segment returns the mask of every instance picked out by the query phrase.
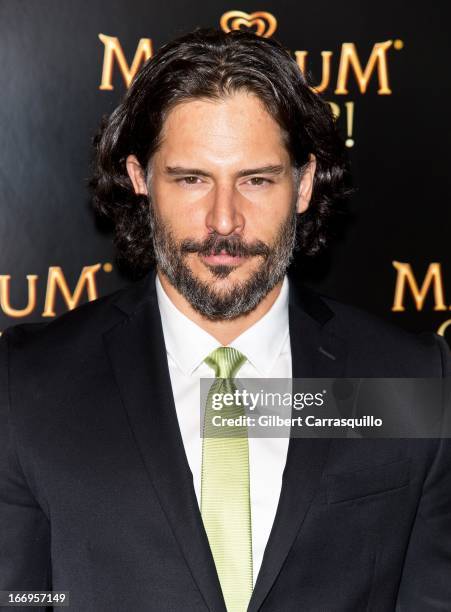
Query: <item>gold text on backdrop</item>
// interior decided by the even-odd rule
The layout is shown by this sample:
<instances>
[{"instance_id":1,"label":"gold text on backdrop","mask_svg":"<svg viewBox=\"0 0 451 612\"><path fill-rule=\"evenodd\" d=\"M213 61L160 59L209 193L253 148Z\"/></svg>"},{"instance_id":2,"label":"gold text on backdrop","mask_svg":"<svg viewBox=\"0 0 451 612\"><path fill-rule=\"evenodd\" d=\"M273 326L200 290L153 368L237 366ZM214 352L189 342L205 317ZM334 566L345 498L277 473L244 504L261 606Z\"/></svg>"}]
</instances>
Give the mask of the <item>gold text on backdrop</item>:
<instances>
[{"instance_id":1,"label":"gold text on backdrop","mask_svg":"<svg viewBox=\"0 0 451 612\"><path fill-rule=\"evenodd\" d=\"M333 93L337 95L348 95L350 78L352 72L361 94L366 94L373 73L377 73L378 84L377 95L388 95L392 93L389 82L388 59L388 51L392 48L399 50L404 46L402 40L390 40L374 43L367 62L363 65L356 46L354 42L344 42L341 46L337 70L336 84ZM104 45L104 53L101 82L99 86L100 90L113 90L113 69L116 62L126 87L129 87L134 77L143 63L153 56L153 44L151 38L141 38L136 49L132 62L128 63L118 37L110 36L100 33L98 37ZM220 19L220 27L225 31L244 29L251 29L258 35L264 37L270 37L275 31L277 27L277 19L273 14L263 11L248 13L242 11L232 10L223 14ZM322 75L318 84L313 89L319 93L328 89L331 84L333 51L324 49L321 53L322 59ZM301 70L305 71L307 66L308 50L298 50L293 53Z\"/></svg>"},{"instance_id":2,"label":"gold text on backdrop","mask_svg":"<svg viewBox=\"0 0 451 612\"><path fill-rule=\"evenodd\" d=\"M394 296L394 301L391 310L394 312L405 312L406 308L404 304L406 293L408 287L417 311L422 311L428 294L432 291L433 299L433 311L446 311L451 310L451 306L446 305L445 298L444 285L441 264L437 262L430 263L420 287L415 277L410 263L394 261L392 263L397 272ZM438 335L445 335L445 332L451 324L451 319L446 319L439 327L437 331Z\"/></svg>"},{"instance_id":3,"label":"gold text on backdrop","mask_svg":"<svg viewBox=\"0 0 451 612\"><path fill-rule=\"evenodd\" d=\"M99 263L83 267L73 291L69 287L61 266L53 266L49 267L46 286L44 306L42 314L43 317L56 317L56 300L59 292L69 310L76 308L86 294L88 301L98 299L96 276L101 268L106 272L111 272L113 268L108 262L103 265ZM0 275L0 307L3 313L12 318L23 318L33 313L37 307L38 281L40 276L30 273L27 277L27 304L21 308L16 308L11 305L10 287L11 283L11 275Z\"/></svg>"}]
</instances>

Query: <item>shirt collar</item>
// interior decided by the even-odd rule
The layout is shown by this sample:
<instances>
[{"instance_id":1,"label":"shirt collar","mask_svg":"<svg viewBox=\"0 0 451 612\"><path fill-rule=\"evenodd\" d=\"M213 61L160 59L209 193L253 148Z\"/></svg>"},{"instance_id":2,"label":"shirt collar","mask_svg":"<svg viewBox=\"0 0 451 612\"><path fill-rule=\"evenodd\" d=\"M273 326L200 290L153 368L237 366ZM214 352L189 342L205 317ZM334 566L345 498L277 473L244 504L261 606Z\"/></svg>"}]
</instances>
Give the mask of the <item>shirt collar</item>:
<instances>
[{"instance_id":1,"label":"shirt collar","mask_svg":"<svg viewBox=\"0 0 451 612\"><path fill-rule=\"evenodd\" d=\"M181 312L173 303L164 290L157 274L155 278L156 290L162 323L165 342L167 352L175 362L179 369L186 375L191 375L198 366L202 363L206 356L221 345L215 338ZM256 369L261 376L267 376L271 370L282 349L289 332L288 315L288 306L289 284L287 276L285 276L281 290L272 306L265 315L228 345L235 348L244 354Z\"/></svg>"}]
</instances>

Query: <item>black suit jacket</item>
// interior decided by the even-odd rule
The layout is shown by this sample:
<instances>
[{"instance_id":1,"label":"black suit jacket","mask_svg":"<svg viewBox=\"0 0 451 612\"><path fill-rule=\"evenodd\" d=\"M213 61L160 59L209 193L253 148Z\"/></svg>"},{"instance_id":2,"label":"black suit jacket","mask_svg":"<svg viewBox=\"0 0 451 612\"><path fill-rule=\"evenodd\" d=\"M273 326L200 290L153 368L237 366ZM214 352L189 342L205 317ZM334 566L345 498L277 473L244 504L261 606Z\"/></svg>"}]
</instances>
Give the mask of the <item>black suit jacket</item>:
<instances>
[{"instance_id":1,"label":"black suit jacket","mask_svg":"<svg viewBox=\"0 0 451 612\"><path fill-rule=\"evenodd\" d=\"M49 323L23 324L8 328L1 337L0 466L0 589L70 590L71 612L226 612L221 591L198 506L174 407L153 273L140 282L69 312ZM290 440L278 509L248 611L253 612L451 611L451 454L449 440L428 439L294 439ZM451 374L449 352L443 339L431 333L419 338L354 308L318 294L291 281L289 315L293 377L440 377Z\"/></svg>"}]
</instances>

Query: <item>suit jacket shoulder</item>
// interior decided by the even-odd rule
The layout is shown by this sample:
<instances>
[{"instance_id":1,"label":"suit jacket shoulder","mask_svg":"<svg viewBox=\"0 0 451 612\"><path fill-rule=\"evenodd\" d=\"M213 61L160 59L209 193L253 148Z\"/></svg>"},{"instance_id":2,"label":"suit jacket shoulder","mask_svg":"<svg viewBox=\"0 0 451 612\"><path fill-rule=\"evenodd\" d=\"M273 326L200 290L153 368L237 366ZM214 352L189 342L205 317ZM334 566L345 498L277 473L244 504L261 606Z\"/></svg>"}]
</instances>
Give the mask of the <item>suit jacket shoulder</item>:
<instances>
[{"instance_id":1,"label":"suit jacket shoulder","mask_svg":"<svg viewBox=\"0 0 451 612\"><path fill-rule=\"evenodd\" d=\"M359 376L358 372L364 368L363 377L369 371L374 372L374 376L399 377L434 377L451 376L451 354L447 343L443 337L433 332L412 333L370 312L318 292L303 285L295 283L294 295L298 296L294 302L322 325L323 333L327 333L343 342L346 346L347 360L347 371L353 376ZM301 321L298 334L302 336Z\"/></svg>"}]
</instances>

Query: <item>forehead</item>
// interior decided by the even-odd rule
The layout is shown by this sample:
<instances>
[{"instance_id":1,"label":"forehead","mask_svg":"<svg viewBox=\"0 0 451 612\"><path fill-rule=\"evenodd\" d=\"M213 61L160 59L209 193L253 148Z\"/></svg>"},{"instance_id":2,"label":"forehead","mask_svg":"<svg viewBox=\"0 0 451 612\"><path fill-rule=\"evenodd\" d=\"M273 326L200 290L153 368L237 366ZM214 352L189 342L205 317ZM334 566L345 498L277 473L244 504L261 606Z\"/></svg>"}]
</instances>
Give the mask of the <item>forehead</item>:
<instances>
[{"instance_id":1,"label":"forehead","mask_svg":"<svg viewBox=\"0 0 451 612\"><path fill-rule=\"evenodd\" d=\"M279 125L266 109L258 97L251 93L240 91L219 100L195 99L177 104L167 115L162 131L162 143L157 155L167 163L178 161L180 156L201 161L231 165L258 158L271 163L284 163L289 156L283 138L283 133Z\"/></svg>"}]
</instances>

